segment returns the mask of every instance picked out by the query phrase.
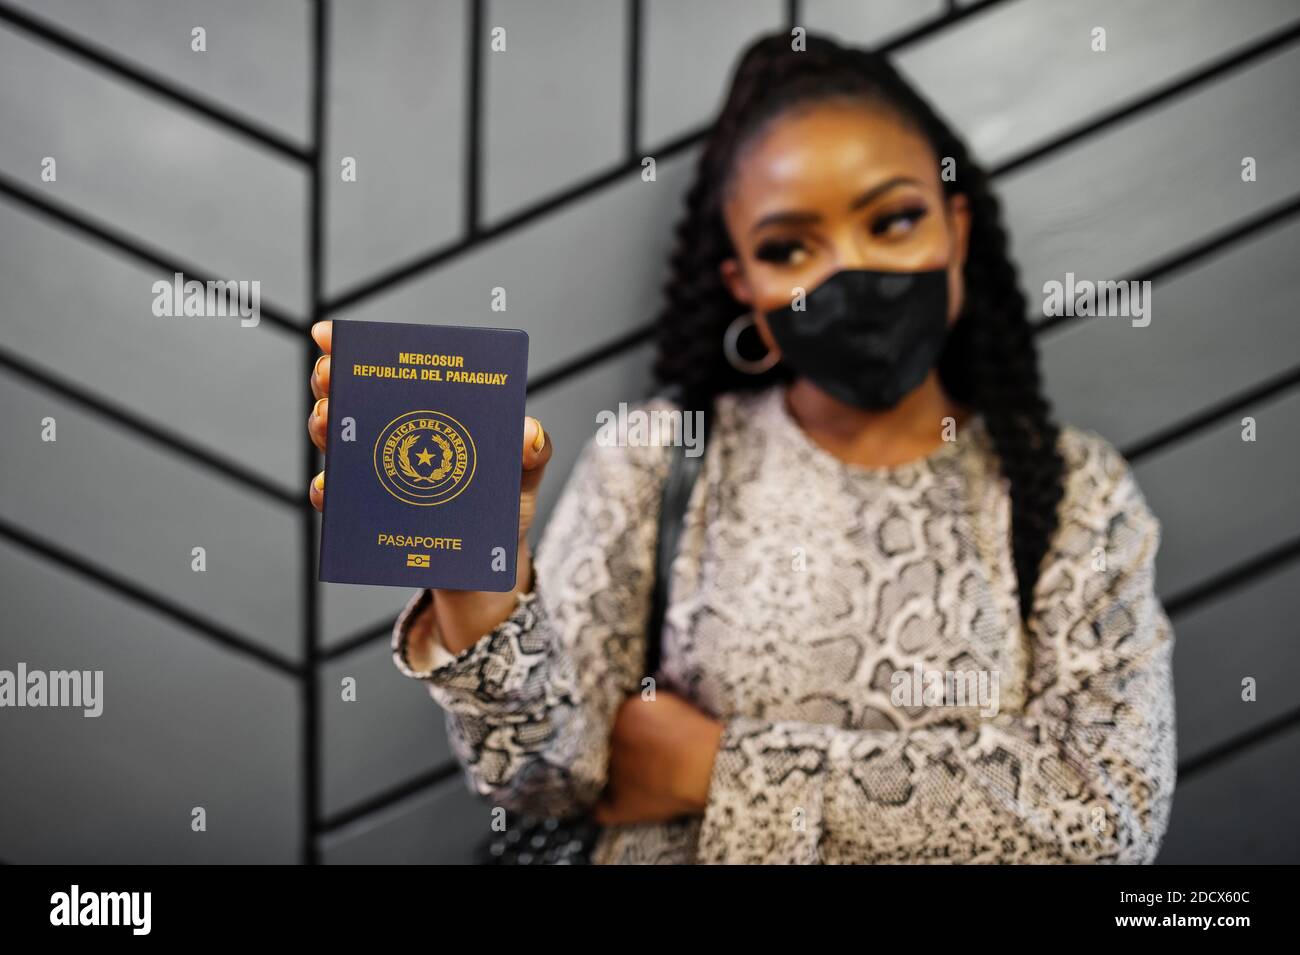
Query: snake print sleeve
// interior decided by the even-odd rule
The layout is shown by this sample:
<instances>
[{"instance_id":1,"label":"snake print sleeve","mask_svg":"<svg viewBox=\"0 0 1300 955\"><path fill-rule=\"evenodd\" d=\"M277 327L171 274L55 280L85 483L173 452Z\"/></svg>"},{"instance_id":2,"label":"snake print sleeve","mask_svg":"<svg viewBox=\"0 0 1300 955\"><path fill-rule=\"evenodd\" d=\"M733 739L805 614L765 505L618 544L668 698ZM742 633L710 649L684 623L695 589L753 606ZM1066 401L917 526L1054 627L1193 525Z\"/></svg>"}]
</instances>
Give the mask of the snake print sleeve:
<instances>
[{"instance_id":1,"label":"snake print sleeve","mask_svg":"<svg viewBox=\"0 0 1300 955\"><path fill-rule=\"evenodd\" d=\"M968 708L931 725L901 730L847 729L826 724L740 715L726 722L699 837L697 861L706 863L1023 862L1152 862L1167 826L1176 772L1171 626L1154 592L1154 563L1160 532L1126 462L1102 438L1072 430L1066 457L1075 465L1067 482L1061 525L1037 590L1028 679L1022 700L990 717Z\"/></svg>"},{"instance_id":2,"label":"snake print sleeve","mask_svg":"<svg viewBox=\"0 0 1300 955\"><path fill-rule=\"evenodd\" d=\"M668 464L663 449L603 446L592 437L583 448L536 550L534 590L521 596L510 618L455 656L445 651L428 673L411 671L404 652L411 623L431 602L428 590L416 596L399 619L391 641L397 669L426 683L433 699L444 708L450 744L474 791L513 811L560 817L576 814L594 804L606 780L610 732L619 704L637 688L643 662L659 490Z\"/></svg>"}]
</instances>

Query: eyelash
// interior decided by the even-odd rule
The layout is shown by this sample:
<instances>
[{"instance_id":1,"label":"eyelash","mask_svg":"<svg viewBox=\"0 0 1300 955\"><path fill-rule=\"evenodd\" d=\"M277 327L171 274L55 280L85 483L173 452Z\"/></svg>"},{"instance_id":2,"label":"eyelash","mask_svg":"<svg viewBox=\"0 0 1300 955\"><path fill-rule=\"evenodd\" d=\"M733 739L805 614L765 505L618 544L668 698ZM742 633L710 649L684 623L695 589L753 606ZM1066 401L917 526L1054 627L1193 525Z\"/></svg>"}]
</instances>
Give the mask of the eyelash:
<instances>
[{"instance_id":1,"label":"eyelash","mask_svg":"<svg viewBox=\"0 0 1300 955\"><path fill-rule=\"evenodd\" d=\"M790 239L782 240L773 239L761 243L754 254L757 259L778 264L788 263L794 253L804 248L803 241ZM928 210L920 206L906 208L881 216L871 223L870 229L872 236L884 236L896 223L905 222L915 224L928 214Z\"/></svg>"},{"instance_id":2,"label":"eyelash","mask_svg":"<svg viewBox=\"0 0 1300 955\"><path fill-rule=\"evenodd\" d=\"M909 222L914 224L924 218L928 210L920 206L914 206L905 208L881 217L872 223L871 230L873 235L884 235L895 222Z\"/></svg>"},{"instance_id":3,"label":"eyelash","mask_svg":"<svg viewBox=\"0 0 1300 955\"><path fill-rule=\"evenodd\" d=\"M803 248L803 243L797 240L771 240L761 243L754 255L760 260L780 264L789 262L793 253Z\"/></svg>"}]
</instances>

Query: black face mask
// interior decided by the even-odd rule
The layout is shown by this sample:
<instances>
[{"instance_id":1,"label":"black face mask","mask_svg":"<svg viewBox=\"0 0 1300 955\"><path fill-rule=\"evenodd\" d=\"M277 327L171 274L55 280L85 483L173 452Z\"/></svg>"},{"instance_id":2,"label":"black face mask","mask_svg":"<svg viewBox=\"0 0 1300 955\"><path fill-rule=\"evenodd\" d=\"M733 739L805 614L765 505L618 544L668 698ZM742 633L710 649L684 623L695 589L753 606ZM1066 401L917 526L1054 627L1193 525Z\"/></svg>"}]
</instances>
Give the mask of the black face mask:
<instances>
[{"instance_id":1,"label":"black face mask","mask_svg":"<svg viewBox=\"0 0 1300 955\"><path fill-rule=\"evenodd\" d=\"M789 306L767 314L768 325L785 361L798 373L832 396L868 411L892 408L923 381L940 356L947 335L948 279L946 270L899 272L848 269L835 272L807 295L803 312Z\"/></svg>"}]
</instances>

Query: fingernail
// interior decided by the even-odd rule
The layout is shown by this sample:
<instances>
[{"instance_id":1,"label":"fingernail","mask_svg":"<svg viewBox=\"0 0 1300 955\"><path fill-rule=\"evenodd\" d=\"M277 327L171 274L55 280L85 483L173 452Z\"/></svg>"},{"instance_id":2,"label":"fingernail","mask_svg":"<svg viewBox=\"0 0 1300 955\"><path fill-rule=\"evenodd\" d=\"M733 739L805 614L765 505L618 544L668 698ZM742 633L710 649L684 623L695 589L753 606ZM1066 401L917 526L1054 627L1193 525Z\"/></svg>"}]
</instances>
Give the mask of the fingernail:
<instances>
[{"instance_id":1,"label":"fingernail","mask_svg":"<svg viewBox=\"0 0 1300 955\"><path fill-rule=\"evenodd\" d=\"M324 412L323 407L328 399L326 398L320 398L315 404L313 408L313 416L318 417L324 417Z\"/></svg>"},{"instance_id":2,"label":"fingernail","mask_svg":"<svg viewBox=\"0 0 1300 955\"><path fill-rule=\"evenodd\" d=\"M324 492L325 478L323 471L314 478L313 484L316 490Z\"/></svg>"},{"instance_id":3,"label":"fingernail","mask_svg":"<svg viewBox=\"0 0 1300 955\"><path fill-rule=\"evenodd\" d=\"M540 452L543 448L545 444L545 433L539 420L535 418L531 419L537 424L537 433L532 444L534 452Z\"/></svg>"},{"instance_id":4,"label":"fingernail","mask_svg":"<svg viewBox=\"0 0 1300 955\"><path fill-rule=\"evenodd\" d=\"M330 356L323 353L316 361L314 368L314 373L319 379L320 375L320 366L322 361L327 360Z\"/></svg>"}]
</instances>

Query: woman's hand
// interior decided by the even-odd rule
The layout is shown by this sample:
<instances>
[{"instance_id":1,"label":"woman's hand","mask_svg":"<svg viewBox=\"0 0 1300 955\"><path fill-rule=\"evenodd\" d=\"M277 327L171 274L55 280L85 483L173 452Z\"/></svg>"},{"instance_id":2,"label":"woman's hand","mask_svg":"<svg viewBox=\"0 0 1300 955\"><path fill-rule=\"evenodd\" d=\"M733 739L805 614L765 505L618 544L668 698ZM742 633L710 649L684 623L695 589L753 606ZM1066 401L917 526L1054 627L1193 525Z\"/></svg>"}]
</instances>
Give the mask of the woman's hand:
<instances>
[{"instance_id":1,"label":"woman's hand","mask_svg":"<svg viewBox=\"0 0 1300 955\"><path fill-rule=\"evenodd\" d=\"M653 700L646 700L638 693L625 701L617 714L611 736L611 748L608 784L592 815L598 823L609 824L665 821L685 815L701 815L706 808L710 779L724 726L678 695L658 689Z\"/></svg>"},{"instance_id":2,"label":"woman's hand","mask_svg":"<svg viewBox=\"0 0 1300 955\"><path fill-rule=\"evenodd\" d=\"M523 440L518 561L515 590L502 593L490 592L434 590L433 614L426 613L412 623L409 635L408 655L414 669L425 670L432 657L428 641L432 639L435 619L442 642L451 653L458 653L492 630L509 616L515 606L518 594L531 588L532 564L526 536L536 513L538 491L546 465L553 453L552 444L537 418L525 418ZM332 343L332 321L322 321L312 326L311 335L324 353L317 361L310 380L310 387L317 400L307 423L310 438L317 448L324 452L328 436L328 400ZM321 471L309 486L309 499L316 510L324 510L325 476Z\"/></svg>"}]
</instances>

